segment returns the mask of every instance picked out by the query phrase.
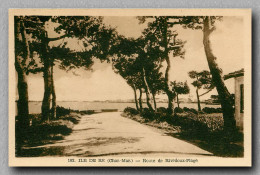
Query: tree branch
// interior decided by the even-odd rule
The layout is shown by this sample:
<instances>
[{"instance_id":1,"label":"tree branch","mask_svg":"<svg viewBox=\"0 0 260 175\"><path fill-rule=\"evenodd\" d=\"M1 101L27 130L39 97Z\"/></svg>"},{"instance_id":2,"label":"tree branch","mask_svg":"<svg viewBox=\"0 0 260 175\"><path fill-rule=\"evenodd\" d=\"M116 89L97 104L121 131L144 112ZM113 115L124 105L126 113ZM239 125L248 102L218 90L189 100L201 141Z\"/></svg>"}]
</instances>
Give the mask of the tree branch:
<instances>
[{"instance_id":1,"label":"tree branch","mask_svg":"<svg viewBox=\"0 0 260 175\"><path fill-rule=\"evenodd\" d=\"M29 69L27 70L26 74L32 73L35 74L41 72L43 72L44 68L45 67L39 67L41 68Z\"/></svg>"},{"instance_id":2,"label":"tree branch","mask_svg":"<svg viewBox=\"0 0 260 175\"><path fill-rule=\"evenodd\" d=\"M34 21L30 19L26 18L28 19L25 19L26 22L30 22L36 24L43 24L43 22L39 21Z\"/></svg>"},{"instance_id":3,"label":"tree branch","mask_svg":"<svg viewBox=\"0 0 260 175\"><path fill-rule=\"evenodd\" d=\"M209 31L209 33L212 33L216 28L213 26Z\"/></svg>"},{"instance_id":4,"label":"tree branch","mask_svg":"<svg viewBox=\"0 0 260 175\"><path fill-rule=\"evenodd\" d=\"M177 49L184 46L183 44L179 45L170 45L170 50Z\"/></svg>"},{"instance_id":5,"label":"tree branch","mask_svg":"<svg viewBox=\"0 0 260 175\"><path fill-rule=\"evenodd\" d=\"M198 96L200 97L207 94L208 93L212 91L215 87L213 87L204 93Z\"/></svg>"},{"instance_id":6,"label":"tree branch","mask_svg":"<svg viewBox=\"0 0 260 175\"><path fill-rule=\"evenodd\" d=\"M69 36L69 34L67 34L54 38L48 38L49 43L51 41L56 41L64 38Z\"/></svg>"},{"instance_id":7,"label":"tree branch","mask_svg":"<svg viewBox=\"0 0 260 175\"><path fill-rule=\"evenodd\" d=\"M183 24L180 22L167 22L167 24L173 25L178 24Z\"/></svg>"},{"instance_id":8,"label":"tree branch","mask_svg":"<svg viewBox=\"0 0 260 175\"><path fill-rule=\"evenodd\" d=\"M31 30L35 31L39 30L35 28L31 28L28 27L24 29L27 30Z\"/></svg>"}]
</instances>

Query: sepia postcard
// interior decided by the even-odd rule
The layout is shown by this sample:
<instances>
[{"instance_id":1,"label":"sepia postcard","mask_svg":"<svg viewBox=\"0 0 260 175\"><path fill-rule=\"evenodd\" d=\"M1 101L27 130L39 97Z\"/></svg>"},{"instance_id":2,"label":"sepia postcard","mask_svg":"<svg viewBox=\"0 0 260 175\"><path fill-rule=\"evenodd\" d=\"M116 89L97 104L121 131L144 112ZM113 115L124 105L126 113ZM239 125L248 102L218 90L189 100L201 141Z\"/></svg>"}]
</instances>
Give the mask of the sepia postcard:
<instances>
[{"instance_id":1,"label":"sepia postcard","mask_svg":"<svg viewBox=\"0 0 260 175\"><path fill-rule=\"evenodd\" d=\"M252 134L251 59L251 9L9 9L9 166L22 167L38 166L95 167L175 167L223 166L252 167Z\"/></svg>"}]
</instances>

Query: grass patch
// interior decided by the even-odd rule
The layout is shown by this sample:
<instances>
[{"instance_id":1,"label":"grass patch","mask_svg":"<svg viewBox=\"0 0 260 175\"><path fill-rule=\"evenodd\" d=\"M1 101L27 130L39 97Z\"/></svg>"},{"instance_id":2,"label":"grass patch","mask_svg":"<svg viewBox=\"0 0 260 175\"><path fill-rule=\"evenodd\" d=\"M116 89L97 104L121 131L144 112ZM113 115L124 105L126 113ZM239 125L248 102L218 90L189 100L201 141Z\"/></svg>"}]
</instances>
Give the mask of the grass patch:
<instances>
[{"instance_id":1,"label":"grass patch","mask_svg":"<svg viewBox=\"0 0 260 175\"><path fill-rule=\"evenodd\" d=\"M16 156L18 157L31 157L48 156L63 156L64 147L51 147L47 148L43 147L39 147L41 148L37 148L23 149L21 150L19 155Z\"/></svg>"},{"instance_id":2,"label":"grass patch","mask_svg":"<svg viewBox=\"0 0 260 175\"><path fill-rule=\"evenodd\" d=\"M41 119L41 114L32 114L29 116L30 120L30 126L27 128L19 127L17 123L16 124L15 132L16 136L16 156L20 157L27 156L31 156L44 155L47 151L49 155L51 150L46 150L42 148L31 148L39 146L49 144L53 143L58 140L62 140L63 138L71 133L74 126L76 124L80 121L81 115L86 113L90 114L92 112L86 111L76 111L57 106L57 111L56 118L53 120L42 122Z\"/></svg>"},{"instance_id":3,"label":"grass patch","mask_svg":"<svg viewBox=\"0 0 260 175\"><path fill-rule=\"evenodd\" d=\"M64 138L64 136L68 135L72 132L73 124L72 122L67 120L66 120L59 119L48 122L38 123L34 122L34 124L33 124L25 130L21 130L16 124L16 147L26 147L39 146L41 145L53 143L53 141L60 140Z\"/></svg>"}]
</instances>

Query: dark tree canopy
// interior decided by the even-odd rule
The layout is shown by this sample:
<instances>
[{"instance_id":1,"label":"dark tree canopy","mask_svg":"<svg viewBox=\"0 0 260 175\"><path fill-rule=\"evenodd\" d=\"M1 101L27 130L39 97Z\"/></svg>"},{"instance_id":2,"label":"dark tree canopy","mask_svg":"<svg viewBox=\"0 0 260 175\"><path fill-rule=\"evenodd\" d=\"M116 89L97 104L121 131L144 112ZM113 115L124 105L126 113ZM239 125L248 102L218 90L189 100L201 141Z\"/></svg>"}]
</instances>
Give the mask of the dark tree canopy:
<instances>
[{"instance_id":1,"label":"dark tree canopy","mask_svg":"<svg viewBox=\"0 0 260 175\"><path fill-rule=\"evenodd\" d=\"M172 91L177 94L189 94L190 90L188 85L186 80L186 82L181 82L173 81L175 82L171 82L172 87Z\"/></svg>"},{"instance_id":2,"label":"dark tree canopy","mask_svg":"<svg viewBox=\"0 0 260 175\"><path fill-rule=\"evenodd\" d=\"M89 69L93 64L93 58L101 59L99 60L103 61L108 60L108 56L113 53L111 53L111 48L113 44L116 34L115 29L108 27L103 24L103 17L81 16L24 16L25 21L26 31L30 38L30 53L32 59L35 51L41 59L41 63L43 61L46 48L46 42L58 41L62 42L59 45L51 47L48 45L49 54L49 59L55 60L59 60L61 64L61 68L66 68L69 70L73 68L82 67ZM71 38L78 41L81 50L72 50L68 45L68 41L64 40L67 38ZM48 35L48 32L46 28L47 23L55 24L54 31L58 36L54 38L50 38ZM36 73L38 66L33 58L28 65L28 72ZM15 17L18 19L19 17Z\"/></svg>"},{"instance_id":3,"label":"dark tree canopy","mask_svg":"<svg viewBox=\"0 0 260 175\"><path fill-rule=\"evenodd\" d=\"M213 85L211 75L209 71L204 70L204 71L199 72L195 71L191 71L188 73L190 78L195 79L192 83L193 86L199 88L197 89L201 89L203 87L205 89L211 89Z\"/></svg>"}]
</instances>

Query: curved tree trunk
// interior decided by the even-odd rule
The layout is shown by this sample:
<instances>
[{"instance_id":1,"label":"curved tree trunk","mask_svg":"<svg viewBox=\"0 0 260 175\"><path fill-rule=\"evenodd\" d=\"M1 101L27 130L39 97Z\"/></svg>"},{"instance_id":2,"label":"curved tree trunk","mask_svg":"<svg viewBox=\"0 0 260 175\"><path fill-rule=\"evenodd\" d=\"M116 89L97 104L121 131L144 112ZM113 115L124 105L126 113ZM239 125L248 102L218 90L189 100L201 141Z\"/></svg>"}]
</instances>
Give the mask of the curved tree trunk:
<instances>
[{"instance_id":1,"label":"curved tree trunk","mask_svg":"<svg viewBox=\"0 0 260 175\"><path fill-rule=\"evenodd\" d=\"M27 128L29 125L29 112L28 91L28 86L26 74L24 70L24 66L23 66L22 62L26 63L30 56L30 53L28 41L26 35L26 31L25 33L23 22L21 18L21 21L16 21L15 26L15 41L23 43L23 46L19 45L15 47L17 50L15 51L19 50L22 48L17 48L18 46L20 47L24 47L23 49L24 55L20 56L21 53L16 52L15 59L15 68L17 72L18 78L18 83L17 85L19 98L17 104L17 116L19 128Z\"/></svg>"},{"instance_id":2,"label":"curved tree trunk","mask_svg":"<svg viewBox=\"0 0 260 175\"><path fill-rule=\"evenodd\" d=\"M27 135L27 128L28 128L30 124L29 117L29 109L28 92L28 88L27 77L24 69L24 65L29 59L30 55L29 45L24 27L23 20L23 16L18 19L19 17L15 17L15 67L17 74L17 83L18 95L19 97L17 103L17 122L15 125L15 145L16 155L20 155L21 153L21 148Z\"/></svg>"},{"instance_id":3,"label":"curved tree trunk","mask_svg":"<svg viewBox=\"0 0 260 175\"><path fill-rule=\"evenodd\" d=\"M43 40L43 61L44 67L43 71L44 85L44 95L42 103L42 121L49 121L50 119L50 111L51 113L50 106L51 98L52 86L51 69L51 62L48 56L48 49L47 34L46 32L45 40Z\"/></svg>"},{"instance_id":4,"label":"curved tree trunk","mask_svg":"<svg viewBox=\"0 0 260 175\"><path fill-rule=\"evenodd\" d=\"M151 103L152 103L151 100L151 95L148 84L146 79L146 75L145 70L143 67L142 76L143 74L143 79L144 87L146 95L146 100L148 108L152 111L153 111L153 109Z\"/></svg>"},{"instance_id":5,"label":"curved tree trunk","mask_svg":"<svg viewBox=\"0 0 260 175\"><path fill-rule=\"evenodd\" d=\"M51 72L51 67L48 62L49 61L45 61L44 64L44 70L43 74L44 80L44 95L42 105L42 121L49 121L50 117L50 110L51 94L52 89Z\"/></svg>"},{"instance_id":6,"label":"curved tree trunk","mask_svg":"<svg viewBox=\"0 0 260 175\"><path fill-rule=\"evenodd\" d=\"M27 128L29 125L29 110L28 93L28 89L27 78L24 72L23 72L19 70L17 71L18 77L18 92L19 98L17 102L17 110L18 108L17 114L19 125L23 127L23 128Z\"/></svg>"},{"instance_id":7,"label":"curved tree trunk","mask_svg":"<svg viewBox=\"0 0 260 175\"><path fill-rule=\"evenodd\" d=\"M54 83L53 73L54 75L53 68L53 64L51 67L51 86L52 84L51 88L52 102L52 114L51 118L54 119L56 118L56 95Z\"/></svg>"},{"instance_id":8,"label":"curved tree trunk","mask_svg":"<svg viewBox=\"0 0 260 175\"><path fill-rule=\"evenodd\" d=\"M174 111L174 101L173 103L174 96L170 88L169 81L169 73L171 66L171 64L169 56L168 40L167 37L168 25L166 17L163 24L163 42L163 44L165 49L164 54L164 55L167 65L165 73L164 86L164 90L167 95L168 99L168 111L171 115Z\"/></svg>"},{"instance_id":9,"label":"curved tree trunk","mask_svg":"<svg viewBox=\"0 0 260 175\"><path fill-rule=\"evenodd\" d=\"M140 95L139 96L139 103L140 111L141 113L143 108L142 105L142 90L143 89L139 88Z\"/></svg>"},{"instance_id":10,"label":"curved tree trunk","mask_svg":"<svg viewBox=\"0 0 260 175\"><path fill-rule=\"evenodd\" d=\"M227 88L224 83L223 77L221 76L221 72L216 62L217 58L213 55L211 45L210 39L210 35L214 29L211 24L210 17L206 16L204 20L203 39L204 48L209 67L212 77L213 82L216 87L220 100L221 106L223 111L224 125L224 129L227 131L232 133L236 128L236 124L234 116L234 111L232 105L232 98Z\"/></svg>"},{"instance_id":11,"label":"curved tree trunk","mask_svg":"<svg viewBox=\"0 0 260 175\"><path fill-rule=\"evenodd\" d=\"M157 106L156 102L155 95L156 94L152 93L154 105L154 110L157 111Z\"/></svg>"},{"instance_id":12,"label":"curved tree trunk","mask_svg":"<svg viewBox=\"0 0 260 175\"><path fill-rule=\"evenodd\" d=\"M207 91L202 94L199 95L199 97L203 96L207 94L212 91L215 87L208 89Z\"/></svg>"},{"instance_id":13,"label":"curved tree trunk","mask_svg":"<svg viewBox=\"0 0 260 175\"><path fill-rule=\"evenodd\" d=\"M177 102L178 108L180 108L180 104L179 106L180 102L179 101L178 94L176 94L177 98Z\"/></svg>"},{"instance_id":14,"label":"curved tree trunk","mask_svg":"<svg viewBox=\"0 0 260 175\"><path fill-rule=\"evenodd\" d=\"M169 80L169 71L171 67L171 65L170 60L168 54L166 58L167 66L165 74L165 93L167 94L168 100L168 111L171 115L173 113L174 109L174 96L171 90L170 91Z\"/></svg>"},{"instance_id":15,"label":"curved tree trunk","mask_svg":"<svg viewBox=\"0 0 260 175\"><path fill-rule=\"evenodd\" d=\"M198 88L196 88L197 101L198 105L198 111L201 111L200 98L199 97Z\"/></svg>"},{"instance_id":16,"label":"curved tree trunk","mask_svg":"<svg viewBox=\"0 0 260 175\"><path fill-rule=\"evenodd\" d=\"M135 102L136 106L136 108L139 112L139 109L137 97L136 89L135 85L132 86L134 93Z\"/></svg>"},{"instance_id":17,"label":"curved tree trunk","mask_svg":"<svg viewBox=\"0 0 260 175\"><path fill-rule=\"evenodd\" d=\"M19 58L16 57L15 60L15 65L18 76L18 83L17 85L19 98L17 102L17 121L15 129L15 141L16 155L20 155L21 153L21 148L27 135L27 128L28 128L30 124L29 117L29 112L28 93L28 88L27 79L25 73L24 73L19 65Z\"/></svg>"}]
</instances>

